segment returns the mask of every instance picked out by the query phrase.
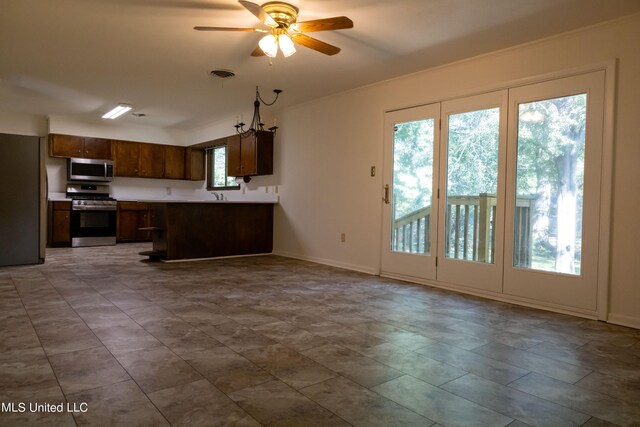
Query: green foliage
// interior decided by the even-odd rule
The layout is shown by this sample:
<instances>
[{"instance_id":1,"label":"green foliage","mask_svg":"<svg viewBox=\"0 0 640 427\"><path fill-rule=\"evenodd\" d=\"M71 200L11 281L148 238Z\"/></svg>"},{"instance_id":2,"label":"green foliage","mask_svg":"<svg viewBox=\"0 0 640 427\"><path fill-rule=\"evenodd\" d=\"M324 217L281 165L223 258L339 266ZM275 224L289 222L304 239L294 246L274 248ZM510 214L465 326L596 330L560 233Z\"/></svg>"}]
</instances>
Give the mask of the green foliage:
<instances>
[{"instance_id":1,"label":"green foliage","mask_svg":"<svg viewBox=\"0 0 640 427\"><path fill-rule=\"evenodd\" d=\"M530 241L533 259L546 259L545 264L561 263L567 265L566 253L574 260L580 259L586 113L587 94L581 94L552 99L519 104L516 198L533 200L531 215L532 237ZM500 114L499 107L449 115L446 144L447 156L446 165L440 165L447 168L447 196L478 196L482 193L496 194L498 179L498 153ZM394 165L393 188L395 219L401 218L431 205L433 175L434 119L397 124L394 137ZM562 225L576 231L559 233L560 217ZM557 264L554 271L573 272L579 269L579 260L578 269L568 271Z\"/></svg>"},{"instance_id":2,"label":"green foliage","mask_svg":"<svg viewBox=\"0 0 640 427\"><path fill-rule=\"evenodd\" d=\"M431 205L433 170L433 151L434 119L424 120L397 124L394 139L394 166L393 191L395 214L396 219Z\"/></svg>"},{"instance_id":3,"label":"green foliage","mask_svg":"<svg viewBox=\"0 0 640 427\"><path fill-rule=\"evenodd\" d=\"M477 196L481 193L495 194L497 190L498 166L499 121L500 115L499 108L495 108L451 115L449 121L447 147L448 151L447 170L447 184L448 196L472 195Z\"/></svg>"},{"instance_id":4,"label":"green foliage","mask_svg":"<svg viewBox=\"0 0 640 427\"><path fill-rule=\"evenodd\" d=\"M541 188L548 186L551 194L558 194L560 180L559 160L566 155L575 155L578 163L576 169L576 179L579 183L583 182L585 115L586 117L586 94L520 104L519 115L518 141L517 190L518 194L526 195L539 193Z\"/></svg>"}]
</instances>

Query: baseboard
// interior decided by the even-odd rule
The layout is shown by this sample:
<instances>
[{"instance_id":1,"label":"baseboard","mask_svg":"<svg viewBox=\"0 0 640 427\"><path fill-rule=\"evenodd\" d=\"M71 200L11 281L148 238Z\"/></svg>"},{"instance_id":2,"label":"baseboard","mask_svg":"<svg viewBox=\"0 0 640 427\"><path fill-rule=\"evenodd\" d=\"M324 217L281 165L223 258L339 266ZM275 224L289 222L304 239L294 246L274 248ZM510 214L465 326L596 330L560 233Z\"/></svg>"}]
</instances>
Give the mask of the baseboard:
<instances>
[{"instance_id":1,"label":"baseboard","mask_svg":"<svg viewBox=\"0 0 640 427\"><path fill-rule=\"evenodd\" d=\"M607 322L614 324L633 328L640 329L640 318L638 317L609 313Z\"/></svg>"},{"instance_id":2,"label":"baseboard","mask_svg":"<svg viewBox=\"0 0 640 427\"><path fill-rule=\"evenodd\" d=\"M297 254L284 251L274 251L272 255L275 255L321 264L344 269L360 272L373 275L378 275L378 269L374 268L353 264L341 262L334 260L302 255Z\"/></svg>"},{"instance_id":3,"label":"baseboard","mask_svg":"<svg viewBox=\"0 0 640 427\"><path fill-rule=\"evenodd\" d=\"M166 263L194 262L213 260L227 259L234 258L254 257L272 255L272 253L259 253L257 254L253 254L233 255L213 257L202 258L184 259L180 259L168 260L162 259L159 261Z\"/></svg>"},{"instance_id":4,"label":"baseboard","mask_svg":"<svg viewBox=\"0 0 640 427\"><path fill-rule=\"evenodd\" d=\"M597 313L592 311L584 310L548 303L543 303L525 298L513 296L508 294L492 292L464 286L451 284L450 283L421 279L409 276L395 274L383 273L380 276L389 278L422 285L459 293L471 295L489 300L497 301L526 307L535 309L580 317L592 320L597 320Z\"/></svg>"}]
</instances>

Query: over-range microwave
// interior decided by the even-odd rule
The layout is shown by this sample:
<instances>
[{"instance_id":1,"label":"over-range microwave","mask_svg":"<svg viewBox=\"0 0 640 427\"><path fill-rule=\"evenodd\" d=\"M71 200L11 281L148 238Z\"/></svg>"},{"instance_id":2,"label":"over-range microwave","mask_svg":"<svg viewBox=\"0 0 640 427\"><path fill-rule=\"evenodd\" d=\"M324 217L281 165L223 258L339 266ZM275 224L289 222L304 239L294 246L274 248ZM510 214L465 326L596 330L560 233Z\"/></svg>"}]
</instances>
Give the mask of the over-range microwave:
<instances>
[{"instance_id":1,"label":"over-range microwave","mask_svg":"<svg viewBox=\"0 0 640 427\"><path fill-rule=\"evenodd\" d=\"M97 182L112 181L114 169L112 160L87 159L79 158L69 158L68 161L67 177L69 181L93 181Z\"/></svg>"}]
</instances>

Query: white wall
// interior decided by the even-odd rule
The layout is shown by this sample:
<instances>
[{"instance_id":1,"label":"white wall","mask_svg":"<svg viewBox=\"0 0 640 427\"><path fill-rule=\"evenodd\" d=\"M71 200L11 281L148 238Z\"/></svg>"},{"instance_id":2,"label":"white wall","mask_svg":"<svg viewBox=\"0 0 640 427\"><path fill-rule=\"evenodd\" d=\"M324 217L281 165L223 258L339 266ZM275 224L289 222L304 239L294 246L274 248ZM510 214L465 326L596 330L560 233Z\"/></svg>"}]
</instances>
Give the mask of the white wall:
<instances>
[{"instance_id":1,"label":"white wall","mask_svg":"<svg viewBox=\"0 0 640 427\"><path fill-rule=\"evenodd\" d=\"M36 136L43 136L47 134L48 125L47 124L47 118L44 116L24 114L10 112L4 111L0 111L0 132L10 134Z\"/></svg>"},{"instance_id":2,"label":"white wall","mask_svg":"<svg viewBox=\"0 0 640 427\"><path fill-rule=\"evenodd\" d=\"M345 266L364 271L377 272L379 264L382 181L380 172L375 178L369 176L370 166L375 165L381 173L384 110L417 105L470 94L525 78L619 59L616 107L613 206L610 288L610 321L640 327L640 265L637 261L637 250L640 240L640 229L637 225L640 211L640 179L637 171L640 159L640 15L629 18L456 63L300 105L282 112L278 122L282 124L277 163L281 201L276 210L274 245L277 253ZM346 243L339 242L341 232L346 233Z\"/></svg>"}]
</instances>

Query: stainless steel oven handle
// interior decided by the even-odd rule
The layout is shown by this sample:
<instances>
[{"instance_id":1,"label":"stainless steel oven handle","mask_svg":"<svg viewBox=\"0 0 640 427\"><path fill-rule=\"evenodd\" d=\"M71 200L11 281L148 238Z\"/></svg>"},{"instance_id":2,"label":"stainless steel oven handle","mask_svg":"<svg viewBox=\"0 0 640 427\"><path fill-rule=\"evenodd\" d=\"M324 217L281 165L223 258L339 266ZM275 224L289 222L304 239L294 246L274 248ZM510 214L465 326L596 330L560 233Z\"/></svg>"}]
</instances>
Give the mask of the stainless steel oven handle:
<instances>
[{"instance_id":1,"label":"stainless steel oven handle","mask_svg":"<svg viewBox=\"0 0 640 427\"><path fill-rule=\"evenodd\" d=\"M80 206L72 206L72 211L114 211L118 210L116 206L88 206L82 205Z\"/></svg>"}]
</instances>

